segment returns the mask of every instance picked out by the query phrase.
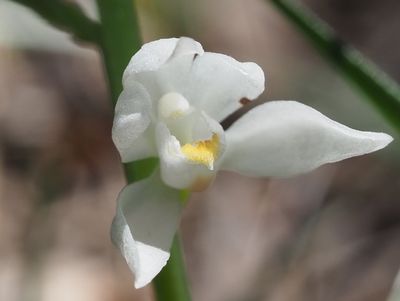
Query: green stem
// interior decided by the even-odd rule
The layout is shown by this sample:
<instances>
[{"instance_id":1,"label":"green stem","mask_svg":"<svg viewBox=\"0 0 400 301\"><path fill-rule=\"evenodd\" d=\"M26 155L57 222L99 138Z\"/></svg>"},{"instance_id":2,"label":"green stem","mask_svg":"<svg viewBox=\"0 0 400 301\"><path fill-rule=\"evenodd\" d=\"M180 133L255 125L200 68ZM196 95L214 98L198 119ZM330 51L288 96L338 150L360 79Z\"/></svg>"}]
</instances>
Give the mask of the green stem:
<instances>
[{"instance_id":1,"label":"green stem","mask_svg":"<svg viewBox=\"0 0 400 301\"><path fill-rule=\"evenodd\" d=\"M112 102L115 106L118 97L122 90L122 75L124 70L133 54L140 48L142 42L139 32L139 27L134 4L132 0L97 0L101 21L101 48L103 55L104 61ZM155 167L154 159L146 159L131 163L124 164L124 168L127 179L130 182L137 181L149 175Z\"/></svg>"},{"instance_id":2,"label":"green stem","mask_svg":"<svg viewBox=\"0 0 400 301\"><path fill-rule=\"evenodd\" d=\"M140 35L138 20L133 0L97 0L98 7L101 19L102 50L113 103L115 104L119 95L122 90L122 75L124 70L133 54L138 51L142 43Z\"/></svg>"},{"instance_id":3,"label":"green stem","mask_svg":"<svg viewBox=\"0 0 400 301\"><path fill-rule=\"evenodd\" d=\"M171 249L171 257L167 264L153 282L156 294L157 300L170 301L189 301L191 300L185 275L185 271L183 258L181 250L181 246L179 241L178 236L176 236Z\"/></svg>"},{"instance_id":4,"label":"green stem","mask_svg":"<svg viewBox=\"0 0 400 301\"><path fill-rule=\"evenodd\" d=\"M400 89L398 85L377 67L370 62L359 52L339 39L335 32L304 7L297 2L289 0L270 0L277 8L301 30L305 36L309 38L320 52L350 80L367 98L395 129L400 133Z\"/></svg>"},{"instance_id":5,"label":"green stem","mask_svg":"<svg viewBox=\"0 0 400 301\"><path fill-rule=\"evenodd\" d=\"M122 74L132 55L138 50L141 45L140 33L133 0L97 0L101 21L102 48L106 72L108 77L112 100L115 106L118 96L122 90ZM167 265L155 279L154 284L156 295L159 301L189 301L190 297L186 282L184 266L179 242L176 237L171 250L171 256ZM137 181L150 175L159 162L153 158L138 161L124 165L124 171L129 182ZM183 191L182 195L186 195Z\"/></svg>"},{"instance_id":6,"label":"green stem","mask_svg":"<svg viewBox=\"0 0 400 301\"><path fill-rule=\"evenodd\" d=\"M100 39L99 31L100 25L96 22L91 20L83 13L78 5L74 3L66 2L59 0L12 0L15 2L23 5L31 9L51 24L74 35L77 39L95 44L99 44L99 37Z\"/></svg>"}]
</instances>

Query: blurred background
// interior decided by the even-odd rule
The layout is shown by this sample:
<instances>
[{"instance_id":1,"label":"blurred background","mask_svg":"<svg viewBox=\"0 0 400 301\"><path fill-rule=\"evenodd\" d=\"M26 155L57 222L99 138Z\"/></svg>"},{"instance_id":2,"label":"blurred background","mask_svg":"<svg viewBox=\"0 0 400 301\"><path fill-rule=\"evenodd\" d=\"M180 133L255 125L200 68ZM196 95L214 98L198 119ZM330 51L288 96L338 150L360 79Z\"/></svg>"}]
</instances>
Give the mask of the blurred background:
<instances>
[{"instance_id":1,"label":"blurred background","mask_svg":"<svg viewBox=\"0 0 400 301\"><path fill-rule=\"evenodd\" d=\"M193 194L181 224L188 276L194 300L221 301L323 301L382 301L386 299L400 264L400 139L382 118L308 43L300 33L265 0L142 0L137 2L144 40L183 35L192 37L201 42L206 50L228 54L242 61L254 61L263 67L267 77L267 89L258 102L276 99L294 99L310 105L333 119L358 129L389 132L396 139L387 149L373 154L325 166L309 174L285 180L253 179L225 172L219 174L214 185L205 192ZM74 44L66 34L49 26L30 11L7 0L0 0L0 301L97 301L154 300L151 287L135 291L128 267L109 240L109 227L114 214L116 196L125 183L119 157L111 142L112 113L100 55L96 49ZM396 0L304 0L305 4L335 29L344 40L351 43L396 80L400 82L400 2ZM95 3L89 0L80 0L80 4L91 18L98 19Z\"/></svg>"}]
</instances>

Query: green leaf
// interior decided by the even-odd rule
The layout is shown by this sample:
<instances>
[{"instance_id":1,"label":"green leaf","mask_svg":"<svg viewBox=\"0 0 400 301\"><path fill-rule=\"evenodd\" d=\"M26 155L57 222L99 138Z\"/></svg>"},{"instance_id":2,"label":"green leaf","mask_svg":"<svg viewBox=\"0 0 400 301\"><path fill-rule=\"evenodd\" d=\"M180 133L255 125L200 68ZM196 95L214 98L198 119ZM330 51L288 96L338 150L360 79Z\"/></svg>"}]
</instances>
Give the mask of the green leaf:
<instances>
[{"instance_id":1,"label":"green leaf","mask_svg":"<svg viewBox=\"0 0 400 301\"><path fill-rule=\"evenodd\" d=\"M96 44L100 44L100 33L99 31L100 27L98 23L88 18L82 11L79 6L73 3L59 0L11 0L17 3L21 4L31 9L52 25L72 34L77 39L82 41Z\"/></svg>"}]
</instances>

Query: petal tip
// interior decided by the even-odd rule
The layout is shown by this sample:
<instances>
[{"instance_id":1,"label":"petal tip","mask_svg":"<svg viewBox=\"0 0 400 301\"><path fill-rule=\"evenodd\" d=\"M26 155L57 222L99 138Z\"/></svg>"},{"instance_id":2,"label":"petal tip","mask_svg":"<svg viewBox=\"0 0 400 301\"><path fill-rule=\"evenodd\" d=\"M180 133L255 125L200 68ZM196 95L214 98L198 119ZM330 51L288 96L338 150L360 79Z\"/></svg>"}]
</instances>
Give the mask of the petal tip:
<instances>
[{"instance_id":1,"label":"petal tip","mask_svg":"<svg viewBox=\"0 0 400 301\"><path fill-rule=\"evenodd\" d=\"M135 279L134 286L136 289L140 289L144 287L150 283L150 281L147 282L143 282L137 281Z\"/></svg>"},{"instance_id":2,"label":"petal tip","mask_svg":"<svg viewBox=\"0 0 400 301\"><path fill-rule=\"evenodd\" d=\"M374 139L376 147L375 148L373 151L376 151L384 148L388 145L394 140L393 137L385 133L374 133Z\"/></svg>"},{"instance_id":3,"label":"petal tip","mask_svg":"<svg viewBox=\"0 0 400 301\"><path fill-rule=\"evenodd\" d=\"M246 63L242 63L246 70L247 75L252 79L256 92L253 96L252 94L252 99L254 99L258 97L265 90L266 84L266 77L264 72L262 68L257 63L251 62L244 62Z\"/></svg>"},{"instance_id":4,"label":"petal tip","mask_svg":"<svg viewBox=\"0 0 400 301\"><path fill-rule=\"evenodd\" d=\"M134 286L136 289L140 289L146 286L151 283L154 278L158 275L168 262L170 256L168 255L165 259L165 261L161 264L159 264L159 271L155 274L150 276L149 278L149 275L136 276L139 274L134 274L134 278L135 278L134 282Z\"/></svg>"},{"instance_id":5,"label":"petal tip","mask_svg":"<svg viewBox=\"0 0 400 301\"><path fill-rule=\"evenodd\" d=\"M180 37L177 41L174 49L171 55L167 60L171 60L175 58L190 55L203 55L204 51L201 44L193 39L188 37Z\"/></svg>"},{"instance_id":6,"label":"petal tip","mask_svg":"<svg viewBox=\"0 0 400 301\"><path fill-rule=\"evenodd\" d=\"M153 279L149 279L137 278L135 276L134 286L136 289L140 289L148 285L152 280Z\"/></svg>"}]
</instances>

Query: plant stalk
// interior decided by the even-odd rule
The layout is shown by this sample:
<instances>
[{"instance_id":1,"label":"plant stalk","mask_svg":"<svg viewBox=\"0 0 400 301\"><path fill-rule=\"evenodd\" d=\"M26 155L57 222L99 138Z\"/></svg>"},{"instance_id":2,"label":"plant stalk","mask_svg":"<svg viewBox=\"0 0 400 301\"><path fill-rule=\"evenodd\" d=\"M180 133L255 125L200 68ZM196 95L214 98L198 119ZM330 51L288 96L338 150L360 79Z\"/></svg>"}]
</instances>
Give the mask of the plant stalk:
<instances>
[{"instance_id":1,"label":"plant stalk","mask_svg":"<svg viewBox=\"0 0 400 301\"><path fill-rule=\"evenodd\" d=\"M189 301L191 300L187 282L185 275L183 272L185 270L183 256L181 249L181 245L179 240L178 235L176 235L171 250L171 256L167 264L153 282L157 299L161 301Z\"/></svg>"}]
</instances>

